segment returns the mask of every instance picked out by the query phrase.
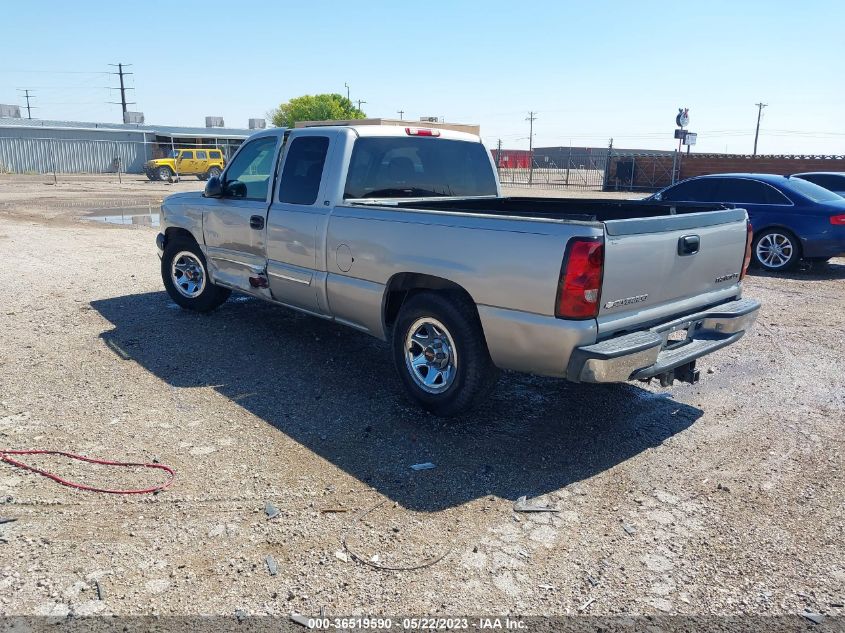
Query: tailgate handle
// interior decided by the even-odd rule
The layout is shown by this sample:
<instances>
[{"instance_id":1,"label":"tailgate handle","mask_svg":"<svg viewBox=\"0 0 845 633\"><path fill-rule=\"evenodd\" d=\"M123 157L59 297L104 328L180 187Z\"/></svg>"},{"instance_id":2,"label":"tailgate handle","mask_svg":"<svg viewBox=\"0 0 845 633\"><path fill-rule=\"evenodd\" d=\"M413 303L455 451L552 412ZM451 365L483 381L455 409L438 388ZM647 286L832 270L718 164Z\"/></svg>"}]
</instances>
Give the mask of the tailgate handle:
<instances>
[{"instance_id":1,"label":"tailgate handle","mask_svg":"<svg viewBox=\"0 0 845 633\"><path fill-rule=\"evenodd\" d=\"M260 230L264 228L265 221L263 216L254 215L250 217L249 225L253 229Z\"/></svg>"},{"instance_id":2,"label":"tailgate handle","mask_svg":"<svg viewBox=\"0 0 845 633\"><path fill-rule=\"evenodd\" d=\"M687 235L679 238L678 245L678 255L682 256L695 254L699 251L700 245L700 237L697 235Z\"/></svg>"}]
</instances>

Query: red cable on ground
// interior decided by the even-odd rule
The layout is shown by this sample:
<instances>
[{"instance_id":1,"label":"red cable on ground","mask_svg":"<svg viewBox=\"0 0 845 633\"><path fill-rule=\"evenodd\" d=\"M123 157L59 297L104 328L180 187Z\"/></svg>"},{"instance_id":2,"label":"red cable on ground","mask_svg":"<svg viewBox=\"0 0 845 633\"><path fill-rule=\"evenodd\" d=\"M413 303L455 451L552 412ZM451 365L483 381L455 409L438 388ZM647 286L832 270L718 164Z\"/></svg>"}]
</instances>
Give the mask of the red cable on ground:
<instances>
[{"instance_id":1,"label":"red cable on ground","mask_svg":"<svg viewBox=\"0 0 845 633\"><path fill-rule=\"evenodd\" d=\"M164 490L172 484L175 478L175 473L172 468L162 464L148 463L133 463L112 461L96 459L62 451L52 450L10 450L0 449L0 460L14 466L34 472L51 479L63 485L82 490L104 493L117 494L146 494ZM98 488L66 480L52 473L21 462L10 457L7 455L45 455L57 455L90 463L109 466L140 467L151 468L163 470L169 474L168 480L164 483L154 487L143 489L118 490L112 489Z\"/></svg>"}]
</instances>

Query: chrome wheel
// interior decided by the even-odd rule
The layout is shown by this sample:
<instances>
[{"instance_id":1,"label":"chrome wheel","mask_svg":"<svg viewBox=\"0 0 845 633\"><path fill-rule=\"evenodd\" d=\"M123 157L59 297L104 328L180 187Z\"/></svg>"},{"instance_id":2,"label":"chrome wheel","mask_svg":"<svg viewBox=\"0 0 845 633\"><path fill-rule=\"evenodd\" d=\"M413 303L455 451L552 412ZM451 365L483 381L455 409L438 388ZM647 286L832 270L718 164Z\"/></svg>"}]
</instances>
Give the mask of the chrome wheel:
<instances>
[{"instance_id":1,"label":"chrome wheel","mask_svg":"<svg viewBox=\"0 0 845 633\"><path fill-rule=\"evenodd\" d=\"M454 381L457 371L457 351L450 333L442 323L434 318L424 317L415 321L408 330L405 340L405 355L406 367L417 385L428 393L440 393L448 389Z\"/></svg>"},{"instance_id":2,"label":"chrome wheel","mask_svg":"<svg viewBox=\"0 0 845 633\"><path fill-rule=\"evenodd\" d=\"M180 294L187 298L196 298L203 292L206 282L206 276L203 264L195 254L189 251L181 251L172 259L171 272L171 277L174 286Z\"/></svg>"},{"instance_id":3,"label":"chrome wheel","mask_svg":"<svg viewBox=\"0 0 845 633\"><path fill-rule=\"evenodd\" d=\"M777 233L768 233L760 238L756 247L756 255L761 264L769 268L774 269L783 267L791 261L794 253L794 246L790 238L783 234Z\"/></svg>"}]
</instances>

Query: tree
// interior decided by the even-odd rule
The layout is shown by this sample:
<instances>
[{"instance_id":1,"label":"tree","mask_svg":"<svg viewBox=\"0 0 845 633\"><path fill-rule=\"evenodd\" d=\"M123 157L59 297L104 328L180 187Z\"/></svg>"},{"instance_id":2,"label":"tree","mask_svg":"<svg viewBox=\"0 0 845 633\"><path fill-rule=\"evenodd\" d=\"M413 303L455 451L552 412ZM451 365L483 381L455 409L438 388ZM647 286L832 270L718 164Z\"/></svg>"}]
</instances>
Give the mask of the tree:
<instances>
[{"instance_id":1,"label":"tree","mask_svg":"<svg viewBox=\"0 0 845 633\"><path fill-rule=\"evenodd\" d=\"M365 113L354 106L350 100L339 94L320 94L316 95L305 95L291 99L269 113L273 125L280 127L293 127L297 121L312 121L362 119L366 117Z\"/></svg>"}]
</instances>

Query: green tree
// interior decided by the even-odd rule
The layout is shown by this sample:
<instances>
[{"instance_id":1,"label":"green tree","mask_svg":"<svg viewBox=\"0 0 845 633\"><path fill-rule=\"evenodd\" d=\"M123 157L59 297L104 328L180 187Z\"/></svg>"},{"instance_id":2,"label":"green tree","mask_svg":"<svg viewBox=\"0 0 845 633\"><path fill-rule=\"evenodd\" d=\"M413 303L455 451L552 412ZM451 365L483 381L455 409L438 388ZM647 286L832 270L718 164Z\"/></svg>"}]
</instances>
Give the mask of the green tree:
<instances>
[{"instance_id":1,"label":"green tree","mask_svg":"<svg viewBox=\"0 0 845 633\"><path fill-rule=\"evenodd\" d=\"M320 94L316 95L305 95L291 99L269 113L273 125L280 127L293 127L297 121L312 121L362 119L366 117L363 111L355 107L351 101L339 94Z\"/></svg>"}]
</instances>

